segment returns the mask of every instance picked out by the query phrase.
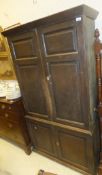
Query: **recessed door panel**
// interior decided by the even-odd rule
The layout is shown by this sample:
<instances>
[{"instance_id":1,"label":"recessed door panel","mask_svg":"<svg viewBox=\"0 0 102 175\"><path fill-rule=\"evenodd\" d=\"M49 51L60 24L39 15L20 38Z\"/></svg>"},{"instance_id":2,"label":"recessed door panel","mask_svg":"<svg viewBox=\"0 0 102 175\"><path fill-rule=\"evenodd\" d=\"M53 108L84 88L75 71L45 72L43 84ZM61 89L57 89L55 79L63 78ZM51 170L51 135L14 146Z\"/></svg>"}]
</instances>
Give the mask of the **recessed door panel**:
<instances>
[{"instance_id":1,"label":"recessed door panel","mask_svg":"<svg viewBox=\"0 0 102 175\"><path fill-rule=\"evenodd\" d=\"M29 122L31 121L27 122L29 128L31 139L33 143L34 148L38 151L47 153L51 155L56 155L55 149L54 146L54 139L53 135L54 136L52 131L52 127L50 125L33 121Z\"/></svg>"},{"instance_id":2,"label":"recessed door panel","mask_svg":"<svg viewBox=\"0 0 102 175\"><path fill-rule=\"evenodd\" d=\"M66 29L60 29L56 31L52 32L51 32L44 34L43 42L44 42L46 47L46 51L47 55L54 54L66 53L71 52L75 52L76 50L76 44L74 36L75 38L75 32L73 28L68 28Z\"/></svg>"},{"instance_id":3,"label":"recessed door panel","mask_svg":"<svg viewBox=\"0 0 102 175\"><path fill-rule=\"evenodd\" d=\"M83 122L83 120L81 116L81 110L80 93L80 89L79 72L79 67L78 63L70 62L64 62L66 63L60 62L62 63L51 63L50 65L50 69L52 85L54 95L56 110L56 118L64 120L67 120L77 122Z\"/></svg>"},{"instance_id":4,"label":"recessed door panel","mask_svg":"<svg viewBox=\"0 0 102 175\"><path fill-rule=\"evenodd\" d=\"M87 151L88 145L88 140L86 136L80 134L68 132L67 130L63 129L58 129L57 131L58 141L56 143L58 144L56 144L58 148L59 152L60 159L68 163L71 163L82 167L82 166L86 168L88 167L88 160L89 162L88 158L89 156Z\"/></svg>"},{"instance_id":5,"label":"recessed door panel","mask_svg":"<svg viewBox=\"0 0 102 175\"><path fill-rule=\"evenodd\" d=\"M13 49L14 53L16 59L26 58L35 57L37 56L37 50L36 46L37 46L35 33L33 32L34 33L30 32L32 33L27 33L19 35L18 37L14 38L14 40L12 44Z\"/></svg>"},{"instance_id":6,"label":"recessed door panel","mask_svg":"<svg viewBox=\"0 0 102 175\"><path fill-rule=\"evenodd\" d=\"M45 114L45 115L47 114L45 102L44 95L41 82L42 82L41 79L38 66L37 64L33 65L29 65L19 66L19 78L21 82L23 96L28 112L32 112L40 114Z\"/></svg>"},{"instance_id":7,"label":"recessed door panel","mask_svg":"<svg viewBox=\"0 0 102 175\"><path fill-rule=\"evenodd\" d=\"M20 58L31 57L35 55L34 51L33 42L32 44L32 40L30 37L29 39L18 41L14 43L15 51L17 58Z\"/></svg>"}]
</instances>

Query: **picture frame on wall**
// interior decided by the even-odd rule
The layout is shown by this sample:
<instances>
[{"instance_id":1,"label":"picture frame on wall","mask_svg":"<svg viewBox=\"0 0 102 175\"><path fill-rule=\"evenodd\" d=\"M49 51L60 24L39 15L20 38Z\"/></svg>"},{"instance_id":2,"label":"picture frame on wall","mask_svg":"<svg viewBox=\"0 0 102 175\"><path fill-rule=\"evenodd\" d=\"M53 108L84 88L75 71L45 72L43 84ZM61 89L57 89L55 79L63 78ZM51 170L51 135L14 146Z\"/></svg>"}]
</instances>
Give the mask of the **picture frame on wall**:
<instances>
[{"instance_id":1,"label":"picture frame on wall","mask_svg":"<svg viewBox=\"0 0 102 175\"><path fill-rule=\"evenodd\" d=\"M0 52L6 52L6 50L4 42L4 38L1 33L3 30L1 26L0 27Z\"/></svg>"},{"instance_id":2,"label":"picture frame on wall","mask_svg":"<svg viewBox=\"0 0 102 175\"><path fill-rule=\"evenodd\" d=\"M16 79L16 78L13 66L12 59L8 45L7 39L2 35L3 30L4 31L2 27L0 25L0 80L9 80Z\"/></svg>"}]
</instances>

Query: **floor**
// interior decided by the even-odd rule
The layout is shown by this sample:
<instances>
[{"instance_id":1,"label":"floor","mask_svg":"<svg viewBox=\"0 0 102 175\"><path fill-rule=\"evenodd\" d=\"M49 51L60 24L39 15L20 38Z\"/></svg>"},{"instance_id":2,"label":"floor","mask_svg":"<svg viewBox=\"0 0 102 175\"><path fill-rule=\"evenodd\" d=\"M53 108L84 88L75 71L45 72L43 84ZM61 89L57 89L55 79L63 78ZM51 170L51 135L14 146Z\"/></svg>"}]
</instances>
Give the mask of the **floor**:
<instances>
[{"instance_id":1,"label":"floor","mask_svg":"<svg viewBox=\"0 0 102 175\"><path fill-rule=\"evenodd\" d=\"M54 173L56 173L60 175L81 175L81 174L68 168L57 163L51 160L36 153L34 152L30 154L32 155L26 155L24 151L18 147L13 145L2 139L0 139L0 171L6 171L13 175L37 175L40 168L41 169Z\"/></svg>"}]
</instances>

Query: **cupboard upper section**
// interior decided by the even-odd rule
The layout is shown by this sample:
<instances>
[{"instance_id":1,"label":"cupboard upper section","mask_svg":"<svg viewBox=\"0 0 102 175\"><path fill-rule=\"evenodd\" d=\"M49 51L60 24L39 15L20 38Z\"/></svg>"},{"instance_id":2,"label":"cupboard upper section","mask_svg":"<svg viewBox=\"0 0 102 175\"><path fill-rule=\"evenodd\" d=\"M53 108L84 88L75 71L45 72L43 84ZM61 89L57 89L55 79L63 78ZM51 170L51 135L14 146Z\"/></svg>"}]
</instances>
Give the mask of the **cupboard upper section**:
<instances>
[{"instance_id":1,"label":"cupboard upper section","mask_svg":"<svg viewBox=\"0 0 102 175\"><path fill-rule=\"evenodd\" d=\"M35 21L3 32L4 35L7 36L11 51L13 60L15 67L21 90L25 107L27 112L31 115L41 118L51 120L62 123L80 127L89 127L95 119L96 115L94 109L96 105L95 70L95 61L92 46L94 38L94 20L98 13L94 10L84 5L82 5L75 8L41 19Z\"/></svg>"},{"instance_id":2,"label":"cupboard upper section","mask_svg":"<svg viewBox=\"0 0 102 175\"><path fill-rule=\"evenodd\" d=\"M9 35L14 35L14 33L18 34L23 31L24 32L25 30L25 32L32 28L38 27L42 25L47 25L49 23L58 23L64 20L65 21L72 20L76 21L80 21L81 20L83 16L85 16L91 19L96 19L97 15L98 15L98 11L94 10L94 9L89 7L86 5L82 5L75 7L58 13L57 13L53 15L47 16L49 17L44 17L44 18L33 21L26 24L24 24L20 26L10 29L2 33L6 36Z\"/></svg>"}]
</instances>

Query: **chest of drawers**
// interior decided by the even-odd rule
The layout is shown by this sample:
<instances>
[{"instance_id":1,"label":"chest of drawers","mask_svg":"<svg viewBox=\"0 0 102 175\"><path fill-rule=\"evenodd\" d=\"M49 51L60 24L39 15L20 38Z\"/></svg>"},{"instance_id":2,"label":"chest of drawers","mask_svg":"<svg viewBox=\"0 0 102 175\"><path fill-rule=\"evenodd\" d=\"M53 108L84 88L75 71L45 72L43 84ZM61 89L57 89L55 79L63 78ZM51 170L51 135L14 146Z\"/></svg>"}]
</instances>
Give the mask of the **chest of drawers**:
<instances>
[{"instance_id":1,"label":"chest of drawers","mask_svg":"<svg viewBox=\"0 0 102 175\"><path fill-rule=\"evenodd\" d=\"M15 101L8 101L5 99L0 99L0 137L1 137L15 144L16 144L25 150L25 151L28 155L30 152L30 141L27 130L26 125L24 118L25 112L21 99L19 99Z\"/></svg>"}]
</instances>

